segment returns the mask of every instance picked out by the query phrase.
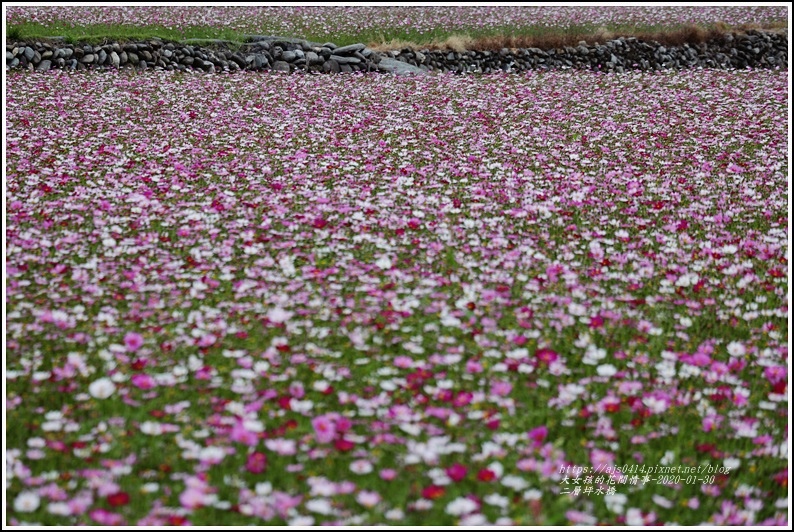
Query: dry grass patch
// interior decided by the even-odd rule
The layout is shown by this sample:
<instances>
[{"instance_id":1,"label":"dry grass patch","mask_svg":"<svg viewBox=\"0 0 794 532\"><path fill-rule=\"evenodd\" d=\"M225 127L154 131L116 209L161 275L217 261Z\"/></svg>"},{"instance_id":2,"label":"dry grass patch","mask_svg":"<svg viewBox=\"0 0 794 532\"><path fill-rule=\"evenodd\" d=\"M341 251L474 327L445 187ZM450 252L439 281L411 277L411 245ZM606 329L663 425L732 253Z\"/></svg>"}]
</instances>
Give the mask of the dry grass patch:
<instances>
[{"instance_id":1,"label":"dry grass patch","mask_svg":"<svg viewBox=\"0 0 794 532\"><path fill-rule=\"evenodd\" d=\"M654 41L666 46L680 46L684 44L698 44L717 39L730 32L739 33L755 30L780 32L787 31L787 23L782 22L763 26L752 24L731 27L723 23L717 23L710 27L691 25L669 30L628 32L614 32L603 26L591 32L558 32L538 34L514 35L499 35L472 37L466 34L454 34L442 40L436 40L421 44L403 39L393 39L388 41L370 42L369 47L378 51L405 49L449 50L459 52L470 50L492 50L528 48L552 49L578 45L582 40L588 44L602 43L621 37L631 37L648 42Z\"/></svg>"}]
</instances>

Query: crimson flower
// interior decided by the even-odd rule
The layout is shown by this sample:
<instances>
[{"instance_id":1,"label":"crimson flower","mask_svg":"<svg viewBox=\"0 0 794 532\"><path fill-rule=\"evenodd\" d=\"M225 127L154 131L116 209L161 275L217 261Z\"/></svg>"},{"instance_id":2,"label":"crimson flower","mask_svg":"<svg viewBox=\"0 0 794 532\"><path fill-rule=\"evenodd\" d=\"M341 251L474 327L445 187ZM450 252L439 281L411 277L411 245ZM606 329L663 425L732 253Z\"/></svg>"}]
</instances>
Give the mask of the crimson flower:
<instances>
[{"instance_id":1,"label":"crimson flower","mask_svg":"<svg viewBox=\"0 0 794 532\"><path fill-rule=\"evenodd\" d=\"M436 485L432 485L427 487L422 490L422 497L428 499L437 499L441 497L445 494L445 487Z\"/></svg>"},{"instance_id":2,"label":"crimson flower","mask_svg":"<svg viewBox=\"0 0 794 532\"><path fill-rule=\"evenodd\" d=\"M127 505L130 501L130 497L128 493L121 491L107 496L107 502L111 507L115 507Z\"/></svg>"}]
</instances>

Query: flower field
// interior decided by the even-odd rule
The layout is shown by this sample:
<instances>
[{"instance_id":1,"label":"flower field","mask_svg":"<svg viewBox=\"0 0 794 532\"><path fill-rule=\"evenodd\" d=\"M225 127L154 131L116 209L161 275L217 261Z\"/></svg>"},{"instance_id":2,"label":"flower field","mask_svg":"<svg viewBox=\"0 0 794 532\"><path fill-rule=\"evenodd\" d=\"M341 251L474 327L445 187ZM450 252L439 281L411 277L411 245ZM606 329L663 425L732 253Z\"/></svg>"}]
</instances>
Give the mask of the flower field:
<instances>
[{"instance_id":1,"label":"flower field","mask_svg":"<svg viewBox=\"0 0 794 532\"><path fill-rule=\"evenodd\" d=\"M408 36L419 39L426 36L459 32L515 32L553 30L557 31L578 27L600 27L615 28L726 24L730 26L749 24L765 25L785 22L788 14L785 6L473 6L454 6L390 6L132 6L70 6L67 11L61 6L12 6L7 9L7 25L36 24L62 31L71 27L100 26L156 27L181 31L198 28L205 28L228 32L268 33L338 41L341 36L351 36L349 40L384 37Z\"/></svg>"},{"instance_id":2,"label":"flower field","mask_svg":"<svg viewBox=\"0 0 794 532\"><path fill-rule=\"evenodd\" d=\"M788 71L700 71L614 75L562 72L483 76L302 76L109 72L7 74L6 192L6 525L289 525L788 524Z\"/></svg>"},{"instance_id":3,"label":"flower field","mask_svg":"<svg viewBox=\"0 0 794 532\"><path fill-rule=\"evenodd\" d=\"M329 36L354 32L365 28L388 31L394 29L430 31L440 28L451 30L512 26L517 27L539 25L563 29L572 25L640 25L711 24L722 22L731 25L762 24L786 19L786 6L496 6L309 6L184 6L75 6L65 10L60 6L16 6L8 8L8 23L33 22L44 24L66 23L78 26L94 24L155 25L177 28L203 26L259 32L265 27L291 34L299 34L326 31Z\"/></svg>"}]
</instances>

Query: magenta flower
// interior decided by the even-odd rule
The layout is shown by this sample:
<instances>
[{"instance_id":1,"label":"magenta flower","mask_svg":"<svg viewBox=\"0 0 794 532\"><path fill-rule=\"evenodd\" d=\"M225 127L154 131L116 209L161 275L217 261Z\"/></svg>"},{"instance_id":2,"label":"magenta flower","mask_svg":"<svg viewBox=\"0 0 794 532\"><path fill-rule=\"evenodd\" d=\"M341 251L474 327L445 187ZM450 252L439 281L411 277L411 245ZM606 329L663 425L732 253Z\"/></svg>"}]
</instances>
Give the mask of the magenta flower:
<instances>
[{"instance_id":1,"label":"magenta flower","mask_svg":"<svg viewBox=\"0 0 794 532\"><path fill-rule=\"evenodd\" d=\"M456 463L451 466L445 470L448 477L455 482L460 482L466 477L468 470L465 466L459 463Z\"/></svg>"},{"instance_id":2,"label":"magenta flower","mask_svg":"<svg viewBox=\"0 0 794 532\"><path fill-rule=\"evenodd\" d=\"M349 431L352 427L352 423L350 419L343 416L339 416L334 419L336 425L336 429L338 433L343 433Z\"/></svg>"},{"instance_id":3,"label":"magenta flower","mask_svg":"<svg viewBox=\"0 0 794 532\"><path fill-rule=\"evenodd\" d=\"M124 337L124 343L128 351L132 352L136 351L143 345L144 341L143 337L141 334L133 332L128 332Z\"/></svg>"},{"instance_id":4,"label":"magenta flower","mask_svg":"<svg viewBox=\"0 0 794 532\"><path fill-rule=\"evenodd\" d=\"M265 454L261 452L257 451L249 454L245 465L245 469L249 472L255 474L260 474L264 472L267 466L267 458Z\"/></svg>"},{"instance_id":5,"label":"magenta flower","mask_svg":"<svg viewBox=\"0 0 794 532\"><path fill-rule=\"evenodd\" d=\"M535 356L537 360L541 363L546 364L550 364L558 359L558 354L551 349L547 348L541 348L536 351Z\"/></svg>"},{"instance_id":6,"label":"magenta flower","mask_svg":"<svg viewBox=\"0 0 794 532\"><path fill-rule=\"evenodd\" d=\"M453 405L457 407L462 407L470 404L473 399L473 393L466 391L459 391L455 396L453 401Z\"/></svg>"},{"instance_id":7,"label":"magenta flower","mask_svg":"<svg viewBox=\"0 0 794 532\"><path fill-rule=\"evenodd\" d=\"M769 381L770 384L774 385L785 380L787 377L787 369L783 366L770 366L765 368L763 373L765 378Z\"/></svg>"},{"instance_id":8,"label":"magenta flower","mask_svg":"<svg viewBox=\"0 0 794 532\"><path fill-rule=\"evenodd\" d=\"M540 447L546 438L548 434L548 430L546 426L539 426L529 431L528 434L529 439L533 442L534 447Z\"/></svg>"}]
</instances>

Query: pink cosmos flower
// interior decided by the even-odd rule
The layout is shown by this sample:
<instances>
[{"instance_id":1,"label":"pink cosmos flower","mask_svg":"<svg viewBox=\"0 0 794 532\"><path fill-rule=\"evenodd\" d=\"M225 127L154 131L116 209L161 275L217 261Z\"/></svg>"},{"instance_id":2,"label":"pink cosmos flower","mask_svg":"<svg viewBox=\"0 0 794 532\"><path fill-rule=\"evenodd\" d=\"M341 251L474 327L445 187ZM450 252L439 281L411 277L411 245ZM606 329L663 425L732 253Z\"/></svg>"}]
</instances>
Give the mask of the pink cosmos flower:
<instances>
[{"instance_id":1,"label":"pink cosmos flower","mask_svg":"<svg viewBox=\"0 0 794 532\"><path fill-rule=\"evenodd\" d=\"M259 437L257 433L247 430L242 422L237 421L232 430L230 436L233 441L250 446L254 446L258 443Z\"/></svg>"},{"instance_id":2,"label":"pink cosmos flower","mask_svg":"<svg viewBox=\"0 0 794 532\"><path fill-rule=\"evenodd\" d=\"M380 471L379 474L380 478L387 481L390 481L396 478L397 474L396 470L387 468Z\"/></svg>"},{"instance_id":3,"label":"pink cosmos flower","mask_svg":"<svg viewBox=\"0 0 794 532\"><path fill-rule=\"evenodd\" d=\"M710 432L716 428L718 428L722 420L722 416L713 415L709 415L704 417L702 421L702 428L704 432Z\"/></svg>"},{"instance_id":4,"label":"pink cosmos flower","mask_svg":"<svg viewBox=\"0 0 794 532\"><path fill-rule=\"evenodd\" d=\"M271 322L277 324L283 323L289 320L294 314L293 312L290 312L278 307L268 310L267 319Z\"/></svg>"},{"instance_id":5,"label":"pink cosmos flower","mask_svg":"<svg viewBox=\"0 0 794 532\"><path fill-rule=\"evenodd\" d=\"M297 506L302 502L303 496L299 495L295 496L291 496L285 492L275 491L272 497L274 506L276 511L282 518L288 515L289 511Z\"/></svg>"},{"instance_id":6,"label":"pink cosmos flower","mask_svg":"<svg viewBox=\"0 0 794 532\"><path fill-rule=\"evenodd\" d=\"M466 364L466 372L471 373L481 373L483 370L483 365L478 361L473 359L469 359Z\"/></svg>"},{"instance_id":7,"label":"pink cosmos flower","mask_svg":"<svg viewBox=\"0 0 794 532\"><path fill-rule=\"evenodd\" d=\"M566 517L571 523L579 525L584 525L591 526L597 524L597 518L590 514L581 511L575 510L568 510L566 513Z\"/></svg>"},{"instance_id":8,"label":"pink cosmos flower","mask_svg":"<svg viewBox=\"0 0 794 532\"><path fill-rule=\"evenodd\" d=\"M614 464L615 455L610 452L598 449L593 449L590 454L590 460L594 467L598 467L604 465L613 466Z\"/></svg>"},{"instance_id":9,"label":"pink cosmos flower","mask_svg":"<svg viewBox=\"0 0 794 532\"><path fill-rule=\"evenodd\" d=\"M294 381L289 384L288 390L292 398L300 399L305 396L305 389L302 383L298 381Z\"/></svg>"},{"instance_id":10,"label":"pink cosmos flower","mask_svg":"<svg viewBox=\"0 0 794 532\"><path fill-rule=\"evenodd\" d=\"M67 503L72 515L77 515L85 513L89 507L93 504L93 498L90 491L82 491L80 493Z\"/></svg>"},{"instance_id":11,"label":"pink cosmos flower","mask_svg":"<svg viewBox=\"0 0 794 532\"><path fill-rule=\"evenodd\" d=\"M119 514L111 512L101 508L93 510L89 513L89 517L101 525L106 526L119 526L125 524L123 517Z\"/></svg>"},{"instance_id":12,"label":"pink cosmos flower","mask_svg":"<svg viewBox=\"0 0 794 532\"><path fill-rule=\"evenodd\" d=\"M330 443L336 437L337 429L335 422L326 415L321 415L314 418L311 422L316 434L316 438L319 443Z\"/></svg>"},{"instance_id":13,"label":"pink cosmos flower","mask_svg":"<svg viewBox=\"0 0 794 532\"><path fill-rule=\"evenodd\" d=\"M409 368L413 366L413 360L409 357L402 355L396 357L393 361L394 366L402 369Z\"/></svg>"},{"instance_id":14,"label":"pink cosmos flower","mask_svg":"<svg viewBox=\"0 0 794 532\"><path fill-rule=\"evenodd\" d=\"M180 494L179 499L180 503L184 508L193 509L199 508L203 505L205 497L204 492L199 489L192 487L190 487Z\"/></svg>"},{"instance_id":15,"label":"pink cosmos flower","mask_svg":"<svg viewBox=\"0 0 794 532\"><path fill-rule=\"evenodd\" d=\"M120 491L120 486L116 483L112 481L105 481L97 486L97 495L104 497Z\"/></svg>"},{"instance_id":16,"label":"pink cosmos flower","mask_svg":"<svg viewBox=\"0 0 794 532\"><path fill-rule=\"evenodd\" d=\"M273 438L265 441L265 446L270 450L282 456L288 456L295 455L297 451L296 441L282 438Z\"/></svg>"},{"instance_id":17,"label":"pink cosmos flower","mask_svg":"<svg viewBox=\"0 0 794 532\"><path fill-rule=\"evenodd\" d=\"M156 382L152 376L145 374L135 374L130 378L130 382L139 389L148 390L156 386Z\"/></svg>"},{"instance_id":18,"label":"pink cosmos flower","mask_svg":"<svg viewBox=\"0 0 794 532\"><path fill-rule=\"evenodd\" d=\"M124 338L124 343L128 351L132 352L136 351L143 345L144 341L143 336L138 333L132 332L128 332Z\"/></svg>"},{"instance_id":19,"label":"pink cosmos flower","mask_svg":"<svg viewBox=\"0 0 794 532\"><path fill-rule=\"evenodd\" d=\"M365 490L362 490L356 495L356 499L358 503L365 507L370 508L378 504L382 499L380 495L377 492Z\"/></svg>"},{"instance_id":20,"label":"pink cosmos flower","mask_svg":"<svg viewBox=\"0 0 794 532\"><path fill-rule=\"evenodd\" d=\"M491 385L490 393L495 396L505 397L511 393L513 386L511 382L505 381L494 381Z\"/></svg>"}]
</instances>

